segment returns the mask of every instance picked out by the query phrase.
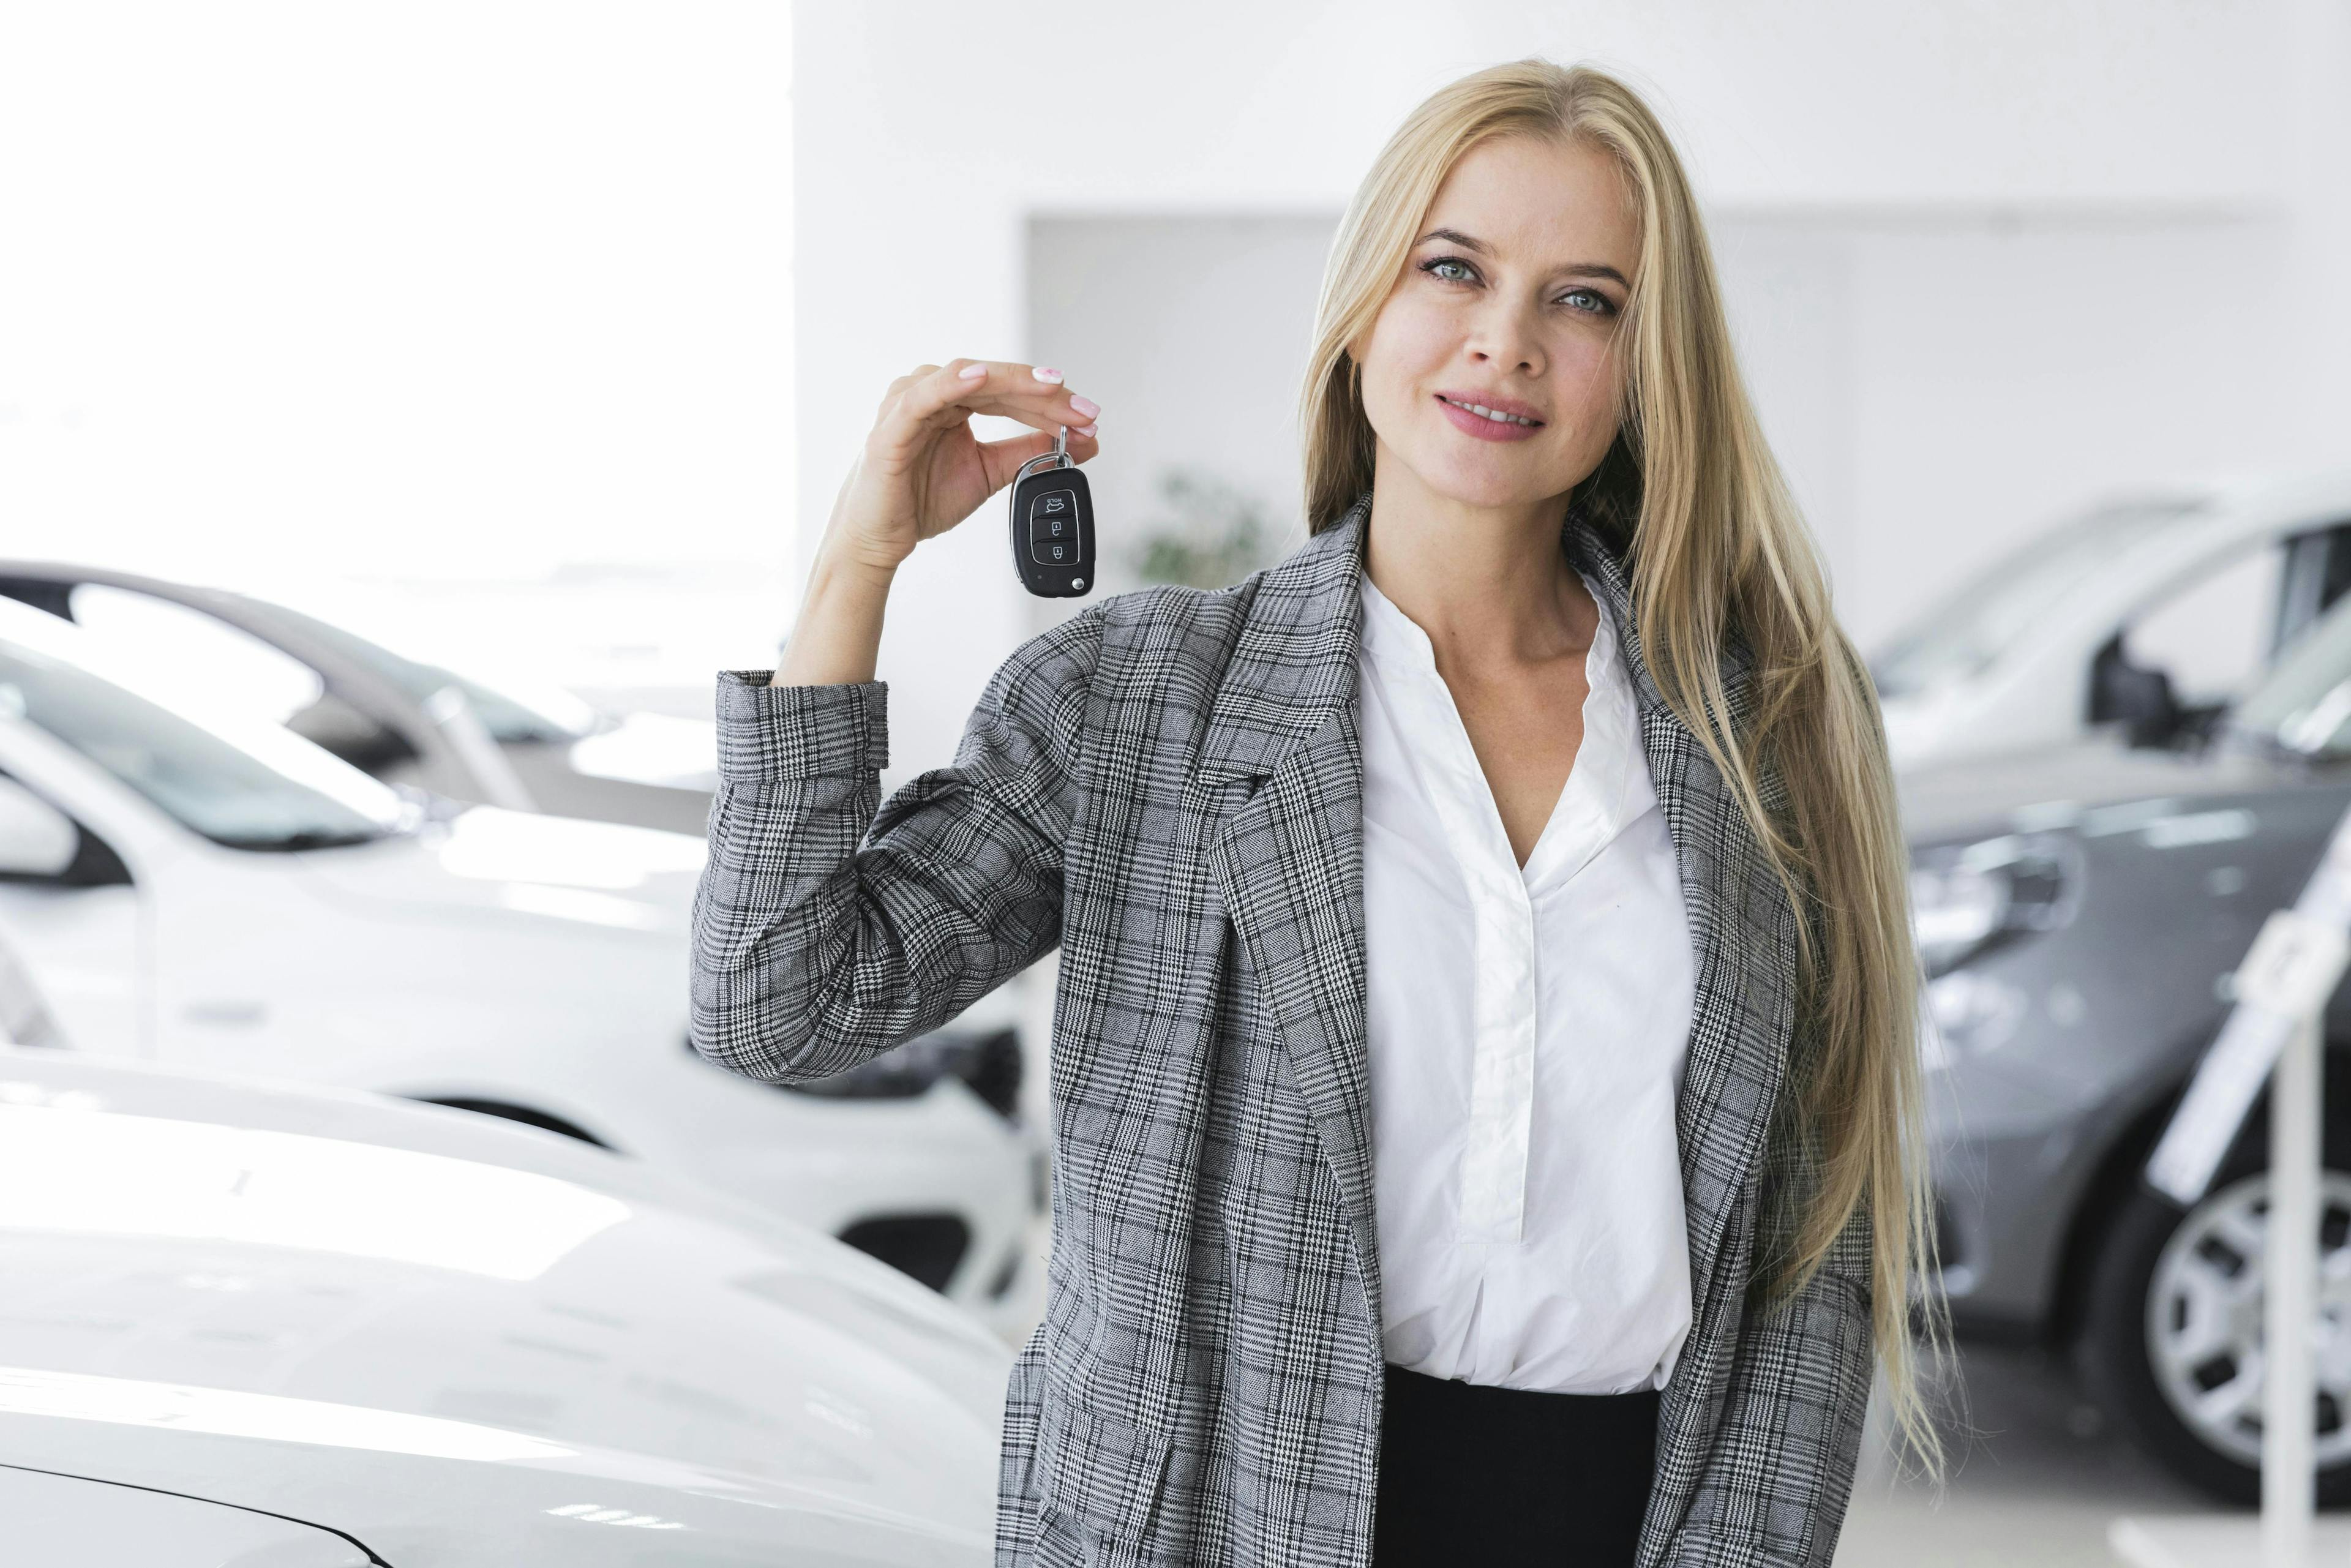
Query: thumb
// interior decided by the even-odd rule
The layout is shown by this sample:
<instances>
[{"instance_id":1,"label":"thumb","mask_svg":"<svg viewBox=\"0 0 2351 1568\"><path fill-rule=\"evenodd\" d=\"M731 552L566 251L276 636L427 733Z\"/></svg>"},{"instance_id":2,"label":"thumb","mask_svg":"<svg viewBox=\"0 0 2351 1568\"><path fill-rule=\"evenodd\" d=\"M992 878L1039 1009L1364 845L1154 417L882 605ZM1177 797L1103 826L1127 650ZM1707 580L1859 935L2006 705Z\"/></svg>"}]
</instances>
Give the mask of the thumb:
<instances>
[{"instance_id":1,"label":"thumb","mask_svg":"<svg viewBox=\"0 0 2351 1568\"><path fill-rule=\"evenodd\" d=\"M979 445L979 453L991 492L1009 483L1024 464L1053 451L1054 438L1050 434L1033 432Z\"/></svg>"}]
</instances>

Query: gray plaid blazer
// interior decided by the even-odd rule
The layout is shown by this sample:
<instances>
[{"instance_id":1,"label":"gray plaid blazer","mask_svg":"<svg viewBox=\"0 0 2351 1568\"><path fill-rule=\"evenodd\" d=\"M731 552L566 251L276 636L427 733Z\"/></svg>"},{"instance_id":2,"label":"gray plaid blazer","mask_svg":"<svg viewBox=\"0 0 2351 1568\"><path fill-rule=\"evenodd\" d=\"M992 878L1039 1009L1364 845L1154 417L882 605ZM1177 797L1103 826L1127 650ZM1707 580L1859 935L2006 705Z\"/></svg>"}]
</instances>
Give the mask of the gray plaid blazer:
<instances>
[{"instance_id":1,"label":"gray plaid blazer","mask_svg":"<svg viewBox=\"0 0 2351 1568\"><path fill-rule=\"evenodd\" d=\"M758 670L719 674L720 778L694 921L691 1040L711 1061L767 1082L820 1079L942 1024L1060 944L1050 1078L1055 1143L1046 1315L1013 1364L1001 1439L998 1564L1364 1564L1370 1557L1384 1369L1368 1122L1359 737L1353 703L1368 499L1276 565L1216 591L1159 586L1105 598L1018 648L991 677L950 765L919 774L881 802L877 770L886 763L885 683L774 687ZM1660 697L1633 632L1624 560L1593 524L1571 515L1562 547L1607 592L1636 688L1648 766L1677 849L1696 956L1697 1001L1677 1112L1694 1322L1664 1398L1638 1564L1828 1564L1849 1495L1872 1372L1868 1219L1859 1211L1807 1290L1763 1312L1750 1266L1795 1183L1786 1064L1805 1038L1794 1013L1795 919L1716 768ZM1734 724L1751 711L1750 658L1735 642L1723 654Z\"/></svg>"}]
</instances>

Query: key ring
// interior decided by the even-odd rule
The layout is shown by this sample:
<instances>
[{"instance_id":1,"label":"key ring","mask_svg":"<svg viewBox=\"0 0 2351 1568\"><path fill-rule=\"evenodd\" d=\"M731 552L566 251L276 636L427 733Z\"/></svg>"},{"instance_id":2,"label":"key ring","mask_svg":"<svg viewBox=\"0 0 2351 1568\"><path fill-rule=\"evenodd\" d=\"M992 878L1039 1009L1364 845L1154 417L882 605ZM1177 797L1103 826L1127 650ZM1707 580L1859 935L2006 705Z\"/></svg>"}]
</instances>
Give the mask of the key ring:
<instances>
[{"instance_id":1,"label":"key ring","mask_svg":"<svg viewBox=\"0 0 2351 1568\"><path fill-rule=\"evenodd\" d=\"M1056 468L1070 467L1075 465L1068 456L1066 444L1067 426L1058 426L1052 452L1029 460L1017 471L1013 483L1014 488L1042 463Z\"/></svg>"}]
</instances>

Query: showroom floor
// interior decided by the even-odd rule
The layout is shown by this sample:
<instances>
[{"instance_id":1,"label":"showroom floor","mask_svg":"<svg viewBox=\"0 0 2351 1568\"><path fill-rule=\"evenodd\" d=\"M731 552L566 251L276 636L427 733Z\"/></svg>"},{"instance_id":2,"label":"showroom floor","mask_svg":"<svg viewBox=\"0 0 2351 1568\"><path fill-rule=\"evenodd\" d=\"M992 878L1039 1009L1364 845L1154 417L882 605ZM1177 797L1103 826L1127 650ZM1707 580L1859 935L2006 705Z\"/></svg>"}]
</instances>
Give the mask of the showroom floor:
<instances>
[{"instance_id":1,"label":"showroom floor","mask_svg":"<svg viewBox=\"0 0 2351 1568\"><path fill-rule=\"evenodd\" d=\"M2212 1512L2215 1506L2134 1452L2076 1391L2063 1359L2044 1352L1975 1345L1962 1348L1959 1364L1973 1437L1950 1436L1949 1479L1939 1501L1925 1483L1896 1480L1878 1437L1877 1407L1836 1559L1839 1568L2116 1568L2118 1560L2105 1542L2109 1523L2120 1514L2169 1515Z\"/></svg>"}]
</instances>

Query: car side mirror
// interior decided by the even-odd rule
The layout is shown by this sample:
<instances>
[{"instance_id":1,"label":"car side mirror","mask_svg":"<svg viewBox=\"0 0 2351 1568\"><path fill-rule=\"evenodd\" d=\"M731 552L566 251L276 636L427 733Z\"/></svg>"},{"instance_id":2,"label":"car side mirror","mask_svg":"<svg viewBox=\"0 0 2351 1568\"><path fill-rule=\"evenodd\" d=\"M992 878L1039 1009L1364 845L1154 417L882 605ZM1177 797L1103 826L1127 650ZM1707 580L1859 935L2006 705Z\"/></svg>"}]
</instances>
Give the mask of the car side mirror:
<instances>
[{"instance_id":1,"label":"car side mirror","mask_svg":"<svg viewBox=\"0 0 2351 1568\"><path fill-rule=\"evenodd\" d=\"M2165 746L2182 731L2188 716L2176 697L2167 671L2133 664L2125 651L2120 632L2102 645L2092 664L2089 716L2090 723L2124 722L2129 746L2145 747Z\"/></svg>"},{"instance_id":2,"label":"car side mirror","mask_svg":"<svg viewBox=\"0 0 2351 1568\"><path fill-rule=\"evenodd\" d=\"M37 879L59 878L74 864L82 837L78 824L16 780L0 776L0 876Z\"/></svg>"}]
</instances>

